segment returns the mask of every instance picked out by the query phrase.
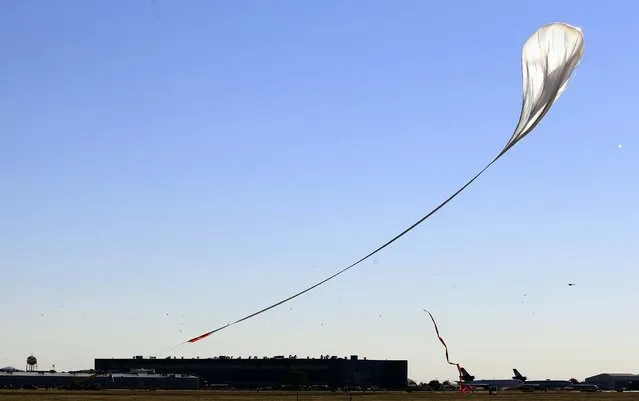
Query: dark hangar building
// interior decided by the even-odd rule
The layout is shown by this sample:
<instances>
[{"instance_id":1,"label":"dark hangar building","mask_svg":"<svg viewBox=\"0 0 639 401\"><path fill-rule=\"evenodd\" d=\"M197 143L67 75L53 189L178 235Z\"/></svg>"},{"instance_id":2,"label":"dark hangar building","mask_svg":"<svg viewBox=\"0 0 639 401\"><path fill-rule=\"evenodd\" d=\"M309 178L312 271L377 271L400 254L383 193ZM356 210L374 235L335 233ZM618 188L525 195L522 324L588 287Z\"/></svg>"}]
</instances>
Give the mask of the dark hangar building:
<instances>
[{"instance_id":1,"label":"dark hangar building","mask_svg":"<svg viewBox=\"0 0 639 401\"><path fill-rule=\"evenodd\" d=\"M597 385L601 390L625 390L634 391L639 390L639 375L628 373L602 373L585 379L585 383Z\"/></svg>"},{"instance_id":2,"label":"dark hangar building","mask_svg":"<svg viewBox=\"0 0 639 401\"><path fill-rule=\"evenodd\" d=\"M390 390L404 390L407 386L408 362L404 360L374 360L360 359L356 354L346 358L324 356L317 358L290 356L235 358L227 356L188 359L171 357L160 359L153 357L145 358L138 356L128 359L95 359L95 370L102 372L127 372L137 369L151 369L160 374L189 374L199 376L203 381L202 385L214 386L225 385L237 388L250 389L269 387L276 388L299 385L312 386L326 386L331 389L354 387L374 387Z\"/></svg>"}]
</instances>

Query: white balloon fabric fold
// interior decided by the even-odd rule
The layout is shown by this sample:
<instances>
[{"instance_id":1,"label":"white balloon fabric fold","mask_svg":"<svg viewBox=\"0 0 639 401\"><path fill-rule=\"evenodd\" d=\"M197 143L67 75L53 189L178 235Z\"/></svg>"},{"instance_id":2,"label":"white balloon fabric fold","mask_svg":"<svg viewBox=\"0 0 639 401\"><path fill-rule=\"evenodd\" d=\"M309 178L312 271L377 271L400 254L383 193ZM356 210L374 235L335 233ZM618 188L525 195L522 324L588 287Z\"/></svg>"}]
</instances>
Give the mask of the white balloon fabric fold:
<instances>
[{"instance_id":1,"label":"white balloon fabric fold","mask_svg":"<svg viewBox=\"0 0 639 401\"><path fill-rule=\"evenodd\" d=\"M388 246L413 229L435 213L454 198L473 182L497 160L518 142L533 130L549 110L552 105L563 92L574 69L580 61L584 52L584 38L581 29L562 23L554 23L540 27L524 44L522 51L522 70L523 100L519 121L510 139L505 146L493 160L471 179L443 202L412 225L387 242L349 266L307 288L231 323L227 324L182 343L193 343L205 338L214 333L241 322L252 318L289 301L323 284L349 270Z\"/></svg>"},{"instance_id":2,"label":"white balloon fabric fold","mask_svg":"<svg viewBox=\"0 0 639 401\"><path fill-rule=\"evenodd\" d=\"M569 80L575 68L579 63L584 53L584 37L581 29L564 23L554 23L540 27L524 44L522 51L522 75L523 97L521 112L517 127L501 153L504 153L533 130L565 90Z\"/></svg>"}]
</instances>

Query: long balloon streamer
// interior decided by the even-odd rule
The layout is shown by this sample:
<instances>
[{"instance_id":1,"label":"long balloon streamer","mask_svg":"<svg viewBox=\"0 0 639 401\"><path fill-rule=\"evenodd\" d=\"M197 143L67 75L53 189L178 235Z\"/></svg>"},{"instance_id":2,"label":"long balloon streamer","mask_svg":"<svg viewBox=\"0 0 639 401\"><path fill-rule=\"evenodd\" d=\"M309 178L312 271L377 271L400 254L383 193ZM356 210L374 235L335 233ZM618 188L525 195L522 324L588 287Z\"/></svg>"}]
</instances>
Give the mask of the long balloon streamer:
<instances>
[{"instance_id":1,"label":"long balloon streamer","mask_svg":"<svg viewBox=\"0 0 639 401\"><path fill-rule=\"evenodd\" d=\"M459 376L459 380L460 392L464 392L464 388L463 384L461 367L459 363L451 362L449 358L449 354L447 345L444 340L441 336L436 322L432 314L428 310L424 309L424 312L428 313L433 324L438 338L443 345L445 349L445 355L447 363L456 367L458 371Z\"/></svg>"},{"instance_id":2,"label":"long balloon streamer","mask_svg":"<svg viewBox=\"0 0 639 401\"><path fill-rule=\"evenodd\" d=\"M584 38L581 29L562 23L554 23L543 26L530 36L524 44L522 51L522 72L523 98L519 121L510 139L498 155L470 180L438 206L402 232L387 242L354 263L325 279L295 294L240 319L198 336L180 344L193 343L203 339L216 332L254 317L289 301L312 290L356 266L393 243L427 219L453 199L473 182L512 147L534 129L555 102L565 90L570 77L574 69L581 60L584 50Z\"/></svg>"}]
</instances>

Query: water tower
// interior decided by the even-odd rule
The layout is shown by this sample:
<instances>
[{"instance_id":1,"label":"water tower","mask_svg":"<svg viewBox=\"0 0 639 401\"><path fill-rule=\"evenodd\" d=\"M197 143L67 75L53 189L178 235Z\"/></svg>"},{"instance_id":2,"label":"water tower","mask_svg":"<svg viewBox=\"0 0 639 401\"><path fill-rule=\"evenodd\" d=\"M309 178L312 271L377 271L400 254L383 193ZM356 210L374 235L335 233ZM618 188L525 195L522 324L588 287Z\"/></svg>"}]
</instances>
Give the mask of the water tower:
<instances>
[{"instance_id":1,"label":"water tower","mask_svg":"<svg viewBox=\"0 0 639 401\"><path fill-rule=\"evenodd\" d=\"M27 358L26 362L27 364L26 370L29 371L37 371L37 359L35 356L31 355Z\"/></svg>"}]
</instances>

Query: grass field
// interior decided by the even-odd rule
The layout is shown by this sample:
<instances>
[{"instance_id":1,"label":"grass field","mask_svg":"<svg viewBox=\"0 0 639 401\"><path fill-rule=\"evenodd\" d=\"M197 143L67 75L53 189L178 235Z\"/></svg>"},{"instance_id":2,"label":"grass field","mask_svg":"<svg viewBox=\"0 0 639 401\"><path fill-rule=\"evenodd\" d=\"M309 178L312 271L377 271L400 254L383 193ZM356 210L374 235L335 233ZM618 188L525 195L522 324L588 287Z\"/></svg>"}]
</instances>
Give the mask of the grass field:
<instances>
[{"instance_id":1,"label":"grass field","mask_svg":"<svg viewBox=\"0 0 639 401\"><path fill-rule=\"evenodd\" d=\"M322 393L302 392L298 394L294 392L195 391L139 391L117 390L91 391L0 390L0 400L39 401L141 401L145 400L158 401L178 401L197 400L226 401L348 401L398 401L443 400L451 401L468 399L473 401L490 400L534 401L539 400L565 401L608 400L622 401L629 400L639 400L639 393L536 393L504 392L494 395L490 395L486 393L462 394L453 392L441 393L428 392L410 393L399 392L395 393L355 393L351 394L339 393Z\"/></svg>"}]
</instances>

